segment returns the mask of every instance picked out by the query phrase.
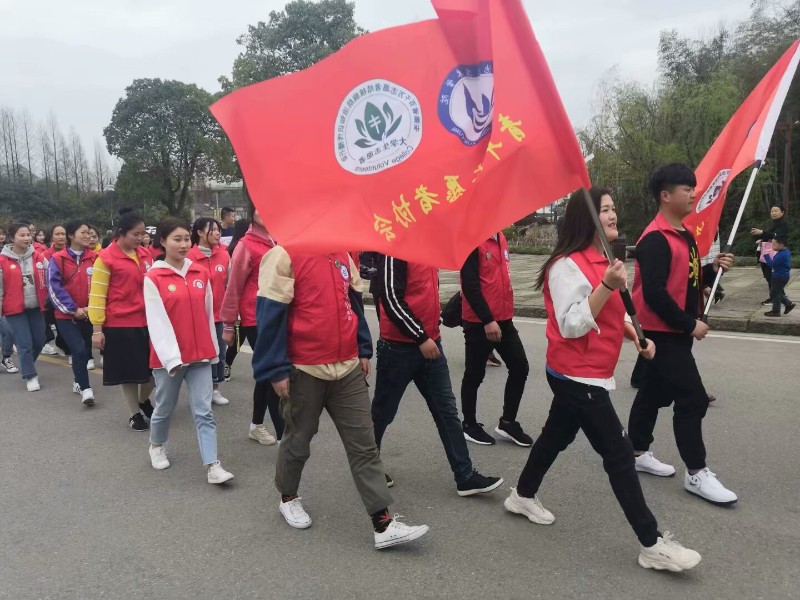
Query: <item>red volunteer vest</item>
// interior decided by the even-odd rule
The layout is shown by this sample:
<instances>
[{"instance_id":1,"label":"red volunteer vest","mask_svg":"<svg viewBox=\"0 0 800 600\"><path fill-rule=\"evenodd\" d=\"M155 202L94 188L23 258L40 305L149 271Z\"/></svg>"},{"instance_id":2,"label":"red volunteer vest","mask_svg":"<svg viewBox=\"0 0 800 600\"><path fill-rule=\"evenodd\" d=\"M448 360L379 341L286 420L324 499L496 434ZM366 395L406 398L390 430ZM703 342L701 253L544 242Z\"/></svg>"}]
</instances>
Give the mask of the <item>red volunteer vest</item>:
<instances>
[{"instance_id":1,"label":"red volunteer vest","mask_svg":"<svg viewBox=\"0 0 800 600\"><path fill-rule=\"evenodd\" d=\"M624 321L625 309L620 294L615 291L594 320L601 331L592 330L580 338L568 339L561 335L556 318L548 282L544 287L544 297L548 318L546 333L548 344L546 356L547 364L551 369L563 375L574 377L606 379L613 377L615 368L619 358L624 334ZM591 247L585 250L568 255L577 265L595 290L600 284L608 266L608 259Z\"/></svg>"},{"instance_id":2,"label":"red volunteer vest","mask_svg":"<svg viewBox=\"0 0 800 600\"><path fill-rule=\"evenodd\" d=\"M2 313L5 316L23 313L25 309L22 272L19 263L12 258L0 255L0 269L2 273L4 294L3 298ZM46 268L46 260L41 252L35 250L32 256L34 276L34 281L40 310L44 310L47 293Z\"/></svg>"},{"instance_id":3,"label":"red volunteer vest","mask_svg":"<svg viewBox=\"0 0 800 600\"><path fill-rule=\"evenodd\" d=\"M145 276L153 282L158 290L168 316L173 328L183 364L188 364L205 360L212 360L217 356L210 330L205 304L206 289L209 284L209 274L205 267L193 263L189 267L185 278L168 268L159 268L148 271ZM164 368L150 343L150 368Z\"/></svg>"},{"instance_id":4,"label":"red volunteer vest","mask_svg":"<svg viewBox=\"0 0 800 600\"><path fill-rule=\"evenodd\" d=\"M263 257L274 245L270 238L261 237L250 230L238 242L245 245L248 250L250 259L249 274L240 298L239 312L242 327L256 327L256 299L258 292L258 278L261 261Z\"/></svg>"},{"instance_id":5,"label":"red volunteer vest","mask_svg":"<svg viewBox=\"0 0 800 600\"><path fill-rule=\"evenodd\" d=\"M139 246L136 250L139 260L139 264L121 250L115 240L106 248L102 250L99 256L110 272L107 300L105 327L147 327L143 291L143 279L153 262L150 253L146 248Z\"/></svg>"},{"instance_id":6,"label":"red volunteer vest","mask_svg":"<svg viewBox=\"0 0 800 600\"><path fill-rule=\"evenodd\" d=\"M71 297L79 308L88 306L91 277L97 254L86 247L78 264L73 256L69 254L66 248L52 255L62 275L62 287ZM55 308L54 314L57 319L72 319L73 315L63 313Z\"/></svg>"},{"instance_id":7,"label":"red volunteer vest","mask_svg":"<svg viewBox=\"0 0 800 600\"><path fill-rule=\"evenodd\" d=\"M436 341L441 337L439 328L441 309L439 294L439 287L438 268L408 262L407 265L406 278L405 301L417 319L421 322L428 337ZM386 310L381 306L380 323L380 336L387 340L410 343L414 341L405 335L391 320L386 314Z\"/></svg>"},{"instance_id":8,"label":"red volunteer vest","mask_svg":"<svg viewBox=\"0 0 800 600\"><path fill-rule=\"evenodd\" d=\"M668 242L671 253L671 260L670 271L666 286L667 294L681 307L685 306L688 284L690 259L689 248L686 241L676 229L671 226L663 216L659 213L640 236L639 241L654 230L662 233ZM638 318L643 329L653 331L684 333L679 330L670 327L649 307L644 298L638 260L635 264L635 276L632 295Z\"/></svg>"},{"instance_id":9,"label":"red volunteer vest","mask_svg":"<svg viewBox=\"0 0 800 600\"><path fill-rule=\"evenodd\" d=\"M498 233L498 241L491 237L485 241L478 247L479 261L479 274L482 293L496 321L503 321L512 320L514 313L514 297L510 274L510 260L507 241L503 233ZM462 320L473 323L482 323L463 294L462 309Z\"/></svg>"},{"instance_id":10,"label":"red volunteer vest","mask_svg":"<svg viewBox=\"0 0 800 600\"><path fill-rule=\"evenodd\" d=\"M188 257L193 263L204 267L208 271L212 288L214 304L214 322L221 322L220 312L225 292L230 262L230 256L227 252L224 247L219 246L213 247L211 257L207 257L198 246L194 246L188 253Z\"/></svg>"},{"instance_id":11,"label":"red volunteer vest","mask_svg":"<svg viewBox=\"0 0 800 600\"><path fill-rule=\"evenodd\" d=\"M358 357L357 333L358 323L348 295L351 279L349 256L346 252L326 255L306 254L290 255L295 279L293 301L289 308L288 323L288 354L292 363L298 365L317 365L338 363Z\"/></svg>"}]
</instances>

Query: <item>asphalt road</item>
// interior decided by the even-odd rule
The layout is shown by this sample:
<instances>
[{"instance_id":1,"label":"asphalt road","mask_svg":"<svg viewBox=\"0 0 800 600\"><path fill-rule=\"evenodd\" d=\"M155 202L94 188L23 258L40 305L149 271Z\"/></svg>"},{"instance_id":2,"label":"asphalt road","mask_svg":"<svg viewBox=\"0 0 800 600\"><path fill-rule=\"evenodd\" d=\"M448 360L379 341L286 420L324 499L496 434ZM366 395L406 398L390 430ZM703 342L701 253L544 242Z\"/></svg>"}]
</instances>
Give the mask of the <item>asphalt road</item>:
<instances>
[{"instance_id":1,"label":"asphalt road","mask_svg":"<svg viewBox=\"0 0 800 600\"><path fill-rule=\"evenodd\" d=\"M800 598L800 512L798 502L800 487L800 339L720 334L695 346L708 389L719 397L704 423L710 466L741 499L734 509L717 508L683 491L682 476L664 480L643 475L645 495L662 528L703 555L703 562L692 572L676 575L643 570L636 563L638 544L612 494L601 465L582 434L555 464L539 493L544 505L557 515L554 526L542 527L504 511L502 503L527 458L527 451L500 441L495 447L469 447L480 471L507 479L501 490L484 497L458 498L431 416L415 389L410 389L384 442L383 459L396 481L393 511L403 514L407 523L429 523L432 531L418 543L379 552L373 548L370 524L352 484L341 444L328 417L324 417L305 472L301 494L315 525L302 532L287 527L277 509L279 499L272 483L277 446L263 447L245 437L251 410L248 354L238 357L233 380L223 387L232 404L216 409L221 460L237 477L225 489L207 485L185 401L175 415L168 453L173 466L157 473L149 465L146 435L128 430L124 404L118 390L102 389L98 372L92 374L99 404L86 410L70 389L71 375L63 358L40 363L41 393L27 393L18 376L0 374L0 407L4 418L0 496L0 598L134 599L337 598L373 599L438 598L636 598L760 598ZM544 377L544 329L541 322L522 320L519 325L532 368L519 419L531 434L539 433L551 398ZM499 416L505 369L489 370L478 409L487 426ZM612 396L624 423L635 393L626 384L636 356L626 344L617 372L619 390ZM456 390L463 370L463 340L459 330L445 330L444 341ZM657 456L678 465L669 412L664 410L657 426Z\"/></svg>"}]
</instances>

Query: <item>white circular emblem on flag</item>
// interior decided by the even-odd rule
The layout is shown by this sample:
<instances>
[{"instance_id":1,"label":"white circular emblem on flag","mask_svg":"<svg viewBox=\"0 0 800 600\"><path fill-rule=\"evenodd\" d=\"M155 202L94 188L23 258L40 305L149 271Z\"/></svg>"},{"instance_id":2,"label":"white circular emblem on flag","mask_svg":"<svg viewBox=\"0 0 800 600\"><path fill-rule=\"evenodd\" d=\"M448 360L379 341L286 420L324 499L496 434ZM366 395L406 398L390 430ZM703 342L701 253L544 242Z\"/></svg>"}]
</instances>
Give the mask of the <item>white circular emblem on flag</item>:
<instances>
[{"instance_id":1,"label":"white circular emblem on flag","mask_svg":"<svg viewBox=\"0 0 800 600\"><path fill-rule=\"evenodd\" d=\"M369 175L378 173L402 163L412 155L419 145L422 138L422 112L416 96L408 90L387 80L373 79L358 85L344 98L336 118L334 129L334 150L340 166L349 172L358 175Z\"/></svg>"},{"instance_id":2,"label":"white circular emblem on flag","mask_svg":"<svg viewBox=\"0 0 800 600\"><path fill-rule=\"evenodd\" d=\"M722 169L717 175L706 190L696 205L696 212L699 213L706 209L718 199L730 175L730 169Z\"/></svg>"},{"instance_id":3,"label":"white circular emblem on flag","mask_svg":"<svg viewBox=\"0 0 800 600\"><path fill-rule=\"evenodd\" d=\"M438 101L438 114L440 121L447 131L459 137L463 144L470 146L477 144L492 131L492 123L494 99L494 85L493 62L487 61L474 65L462 65L452 70L447 76L440 89Z\"/></svg>"}]
</instances>

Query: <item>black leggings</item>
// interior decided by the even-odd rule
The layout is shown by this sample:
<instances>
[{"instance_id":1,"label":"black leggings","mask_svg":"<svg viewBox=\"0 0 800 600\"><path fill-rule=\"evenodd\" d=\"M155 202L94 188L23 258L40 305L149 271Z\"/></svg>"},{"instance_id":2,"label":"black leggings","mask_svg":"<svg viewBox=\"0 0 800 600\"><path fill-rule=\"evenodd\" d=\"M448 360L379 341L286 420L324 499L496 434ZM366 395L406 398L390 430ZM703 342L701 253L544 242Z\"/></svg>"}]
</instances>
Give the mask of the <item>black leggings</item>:
<instances>
[{"instance_id":1,"label":"black leggings","mask_svg":"<svg viewBox=\"0 0 800 600\"><path fill-rule=\"evenodd\" d=\"M517 490L522 497L533 498L537 493L545 475L560 453L573 442L579 430L583 430L592 447L603 458L603 465L614 493L627 519L642 545L648 547L654 545L660 535L655 518L646 504L635 467L635 460L632 445L613 407L608 391L602 388L554 377L548 373L547 380L554 394L548 418L539 437L532 448L526 465L519 479Z\"/></svg>"},{"instance_id":2,"label":"black leggings","mask_svg":"<svg viewBox=\"0 0 800 600\"><path fill-rule=\"evenodd\" d=\"M235 331L234 344L230 346L228 346L225 357L225 365L232 366L235 359L239 352L239 346L242 341L241 326L238 324L236 324L234 330Z\"/></svg>"},{"instance_id":3,"label":"black leggings","mask_svg":"<svg viewBox=\"0 0 800 600\"><path fill-rule=\"evenodd\" d=\"M267 381L260 382L256 381L253 394L253 408L252 423L258 425L263 424L266 411L269 410L270 416L276 431L276 437L281 440L284 429L284 422L279 409L279 399L273 388L271 383ZM241 327L242 336L246 339L251 348L255 348L258 334L257 327L254 326L250 327Z\"/></svg>"}]
</instances>

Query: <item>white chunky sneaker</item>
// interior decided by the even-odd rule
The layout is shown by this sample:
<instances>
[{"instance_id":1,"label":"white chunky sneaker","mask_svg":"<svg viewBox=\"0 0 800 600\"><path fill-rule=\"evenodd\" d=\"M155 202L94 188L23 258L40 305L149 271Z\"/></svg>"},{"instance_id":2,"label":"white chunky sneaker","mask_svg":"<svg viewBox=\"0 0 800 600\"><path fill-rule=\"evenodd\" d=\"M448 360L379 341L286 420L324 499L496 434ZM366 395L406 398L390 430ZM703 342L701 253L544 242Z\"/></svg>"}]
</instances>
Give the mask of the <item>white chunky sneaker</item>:
<instances>
[{"instance_id":1,"label":"white chunky sneaker","mask_svg":"<svg viewBox=\"0 0 800 600\"><path fill-rule=\"evenodd\" d=\"M662 477L670 477L674 476L676 471L674 467L668 464L662 462L655 458L652 451L646 451L645 453L635 458L635 467L636 471L650 474Z\"/></svg>"},{"instance_id":2,"label":"white chunky sneaker","mask_svg":"<svg viewBox=\"0 0 800 600\"><path fill-rule=\"evenodd\" d=\"M82 399L82 404L85 406L92 406L95 404L95 400L92 388L87 388L81 391Z\"/></svg>"},{"instance_id":3,"label":"white chunky sneaker","mask_svg":"<svg viewBox=\"0 0 800 600\"><path fill-rule=\"evenodd\" d=\"M233 479L234 475L222 468L220 462L218 461L210 465L208 469L207 476L208 482L211 484L221 484Z\"/></svg>"},{"instance_id":4,"label":"white chunky sneaker","mask_svg":"<svg viewBox=\"0 0 800 600\"><path fill-rule=\"evenodd\" d=\"M80 395L82 394L82 391L79 384L77 382L73 382L73 384L72 389L73 393Z\"/></svg>"},{"instance_id":5,"label":"white chunky sneaker","mask_svg":"<svg viewBox=\"0 0 800 600\"><path fill-rule=\"evenodd\" d=\"M638 558L639 565L645 568L675 572L679 572L693 568L701 561L701 555L695 551L684 547L676 541L672 540L669 532L665 532L663 536L658 538L656 544L651 547L641 547L640 554Z\"/></svg>"},{"instance_id":6,"label":"white chunky sneaker","mask_svg":"<svg viewBox=\"0 0 800 600\"><path fill-rule=\"evenodd\" d=\"M95 363L93 359L89 359L87 363L87 370L93 370L97 367L95 367Z\"/></svg>"},{"instance_id":7,"label":"white chunky sneaker","mask_svg":"<svg viewBox=\"0 0 800 600\"><path fill-rule=\"evenodd\" d=\"M50 342L45 344L40 353L40 354L45 355L58 355L58 350L56 347L54 342Z\"/></svg>"},{"instance_id":8,"label":"white chunky sneaker","mask_svg":"<svg viewBox=\"0 0 800 600\"><path fill-rule=\"evenodd\" d=\"M0 364L8 373L13 374L18 372L19 370L15 364L12 358L10 357L3 358Z\"/></svg>"},{"instance_id":9,"label":"white chunky sneaker","mask_svg":"<svg viewBox=\"0 0 800 600\"><path fill-rule=\"evenodd\" d=\"M538 524L549 525L555 521L554 515L549 511L543 507L538 497L530 498L523 497L518 494L516 488L512 487L510 495L505 501L504 506L509 512L526 516L530 521Z\"/></svg>"},{"instance_id":10,"label":"white chunky sneaker","mask_svg":"<svg viewBox=\"0 0 800 600\"><path fill-rule=\"evenodd\" d=\"M738 499L735 493L725 488L718 480L716 475L707 467L694 475L690 475L688 470L685 475L684 484L686 490L714 504L721 505L729 505L735 503Z\"/></svg>"},{"instance_id":11,"label":"white chunky sneaker","mask_svg":"<svg viewBox=\"0 0 800 600\"><path fill-rule=\"evenodd\" d=\"M223 396L219 390L214 390L212 394L212 403L218 405L225 405L229 404L229 400Z\"/></svg>"},{"instance_id":12,"label":"white chunky sneaker","mask_svg":"<svg viewBox=\"0 0 800 600\"><path fill-rule=\"evenodd\" d=\"M375 549L382 549L414 541L428 533L430 529L428 525L410 526L398 521L401 515L396 515L383 532L374 531Z\"/></svg>"},{"instance_id":13,"label":"white chunky sneaker","mask_svg":"<svg viewBox=\"0 0 800 600\"><path fill-rule=\"evenodd\" d=\"M304 529L308 528L312 525L312 521L310 517L303 508L300 496L290 501L280 503L279 509L287 524L296 529Z\"/></svg>"},{"instance_id":14,"label":"white chunky sneaker","mask_svg":"<svg viewBox=\"0 0 800 600\"><path fill-rule=\"evenodd\" d=\"M27 390L30 392L40 391L41 387L37 376L32 378L27 380L26 383Z\"/></svg>"},{"instance_id":15,"label":"white chunky sneaker","mask_svg":"<svg viewBox=\"0 0 800 600\"><path fill-rule=\"evenodd\" d=\"M265 425L261 424L250 428L248 438L254 440L263 445L274 445L277 441L276 437L269 431Z\"/></svg>"},{"instance_id":16,"label":"white chunky sneaker","mask_svg":"<svg viewBox=\"0 0 800 600\"><path fill-rule=\"evenodd\" d=\"M161 470L168 468L170 464L167 458L165 450L163 445L156 446L150 445L149 449L149 453L151 461L151 464L154 469Z\"/></svg>"}]
</instances>

